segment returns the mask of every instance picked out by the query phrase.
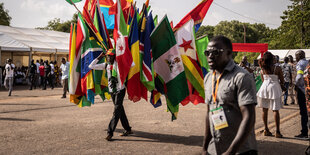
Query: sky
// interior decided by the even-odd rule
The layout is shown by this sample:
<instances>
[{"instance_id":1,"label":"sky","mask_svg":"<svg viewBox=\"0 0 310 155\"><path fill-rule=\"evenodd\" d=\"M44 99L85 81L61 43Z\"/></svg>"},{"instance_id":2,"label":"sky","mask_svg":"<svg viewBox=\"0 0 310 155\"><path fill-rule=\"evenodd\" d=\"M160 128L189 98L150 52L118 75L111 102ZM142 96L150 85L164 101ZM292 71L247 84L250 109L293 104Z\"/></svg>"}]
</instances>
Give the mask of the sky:
<instances>
[{"instance_id":1,"label":"sky","mask_svg":"<svg viewBox=\"0 0 310 155\"><path fill-rule=\"evenodd\" d=\"M283 15L283 11L287 10L287 6L292 4L289 0L214 0L204 20L202 25L210 25L215 26L221 21L225 21L238 20L242 22L255 23L262 23L271 28L276 28L280 26L282 21L280 17ZM4 7L9 11L9 15L12 17L11 26L16 27L34 28L39 27L45 27L49 21L59 17L62 21L71 20L73 15L76 11L75 8L64 0L0 0L0 3L4 3ZM166 13L169 20L173 22L175 25L202 0L150 0L151 10L153 10L153 16L158 15L160 20ZM137 7L142 8L142 4L147 0L137 0ZM80 10L84 4L85 0L80 1L77 5Z\"/></svg>"}]
</instances>

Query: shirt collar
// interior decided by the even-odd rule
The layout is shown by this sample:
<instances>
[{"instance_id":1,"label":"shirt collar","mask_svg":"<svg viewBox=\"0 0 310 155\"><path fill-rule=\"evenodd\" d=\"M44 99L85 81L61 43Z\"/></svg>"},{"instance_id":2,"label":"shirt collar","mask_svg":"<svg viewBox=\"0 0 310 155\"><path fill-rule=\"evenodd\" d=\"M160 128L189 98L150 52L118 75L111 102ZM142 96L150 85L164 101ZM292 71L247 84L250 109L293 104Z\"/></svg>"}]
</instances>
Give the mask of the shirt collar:
<instances>
[{"instance_id":1,"label":"shirt collar","mask_svg":"<svg viewBox=\"0 0 310 155\"><path fill-rule=\"evenodd\" d=\"M225 68L223 69L228 71L229 71L229 72L233 70L236 65L232 59L227 63L227 64Z\"/></svg>"},{"instance_id":2,"label":"shirt collar","mask_svg":"<svg viewBox=\"0 0 310 155\"><path fill-rule=\"evenodd\" d=\"M227 64L224 69L225 72L225 70L230 72L231 71L233 70L236 65L232 59L227 63ZM214 71L213 69L212 72Z\"/></svg>"}]
</instances>

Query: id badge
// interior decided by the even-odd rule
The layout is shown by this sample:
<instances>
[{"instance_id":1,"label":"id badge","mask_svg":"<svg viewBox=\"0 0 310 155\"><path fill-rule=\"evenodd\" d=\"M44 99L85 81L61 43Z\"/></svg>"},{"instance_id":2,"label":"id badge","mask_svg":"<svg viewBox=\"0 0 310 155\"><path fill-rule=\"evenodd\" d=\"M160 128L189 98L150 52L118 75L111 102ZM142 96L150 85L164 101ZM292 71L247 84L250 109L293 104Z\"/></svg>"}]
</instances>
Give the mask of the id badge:
<instances>
[{"instance_id":1,"label":"id badge","mask_svg":"<svg viewBox=\"0 0 310 155\"><path fill-rule=\"evenodd\" d=\"M213 124L214 124L215 130L218 130L228 127L227 119L226 118L223 107L221 105L220 107L213 109L209 112L211 112L211 116Z\"/></svg>"}]
</instances>

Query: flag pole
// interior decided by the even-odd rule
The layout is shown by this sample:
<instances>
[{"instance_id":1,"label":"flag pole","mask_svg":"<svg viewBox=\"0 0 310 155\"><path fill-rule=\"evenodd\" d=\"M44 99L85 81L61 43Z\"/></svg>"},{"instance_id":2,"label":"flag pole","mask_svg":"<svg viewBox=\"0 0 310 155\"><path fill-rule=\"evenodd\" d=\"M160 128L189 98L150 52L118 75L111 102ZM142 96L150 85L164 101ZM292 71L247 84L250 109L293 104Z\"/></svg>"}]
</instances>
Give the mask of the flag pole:
<instances>
[{"instance_id":1,"label":"flag pole","mask_svg":"<svg viewBox=\"0 0 310 155\"><path fill-rule=\"evenodd\" d=\"M133 7L133 8L135 12L134 13L134 17L136 14L136 0ZM132 25L132 22L134 21L131 21L130 25ZM129 20L129 15L128 18Z\"/></svg>"},{"instance_id":2,"label":"flag pole","mask_svg":"<svg viewBox=\"0 0 310 155\"><path fill-rule=\"evenodd\" d=\"M128 14L127 19L127 23L128 25L128 21L131 13L132 5L132 1L131 3Z\"/></svg>"},{"instance_id":3,"label":"flag pole","mask_svg":"<svg viewBox=\"0 0 310 155\"><path fill-rule=\"evenodd\" d=\"M82 16L82 17L84 21L90 29L95 35L95 37L98 43L99 42L101 46L102 48L103 46L105 50L108 51L106 46L100 41L99 40L99 38L95 32L86 20L82 13L80 11L76 6L75 3L72 2L72 0L70 0L71 3Z\"/></svg>"},{"instance_id":4,"label":"flag pole","mask_svg":"<svg viewBox=\"0 0 310 155\"><path fill-rule=\"evenodd\" d=\"M209 35L205 34L196 39L197 40L199 40Z\"/></svg>"}]
</instances>

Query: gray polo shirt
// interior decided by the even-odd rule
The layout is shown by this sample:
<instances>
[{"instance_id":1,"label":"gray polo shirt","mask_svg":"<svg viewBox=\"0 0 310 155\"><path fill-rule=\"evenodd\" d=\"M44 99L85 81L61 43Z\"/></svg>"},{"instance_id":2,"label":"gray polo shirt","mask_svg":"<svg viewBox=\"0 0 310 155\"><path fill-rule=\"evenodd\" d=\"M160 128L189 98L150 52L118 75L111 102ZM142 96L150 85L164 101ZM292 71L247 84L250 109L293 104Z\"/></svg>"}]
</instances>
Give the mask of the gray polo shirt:
<instances>
[{"instance_id":1,"label":"gray polo shirt","mask_svg":"<svg viewBox=\"0 0 310 155\"><path fill-rule=\"evenodd\" d=\"M240 125L242 118L242 114L240 108L240 106L251 104L257 105L256 93L256 89L254 80L250 73L234 63L232 59L227 65L224 70L223 74L220 80L217 95L217 99L218 103L217 107L221 106L223 107L228 124L228 127L219 130L215 130L211 119L211 115L209 112L210 125L210 129L212 138L209 144L208 151L209 154L221 154L225 152L228 148L234 139L236 135ZM210 71L204 79L205 93L205 102L209 105L210 109L215 108L212 97L212 75L213 71ZM257 146L254 131L254 127L248 137L244 143L239 149L238 153L242 153L251 150L257 150Z\"/></svg>"}]
</instances>

